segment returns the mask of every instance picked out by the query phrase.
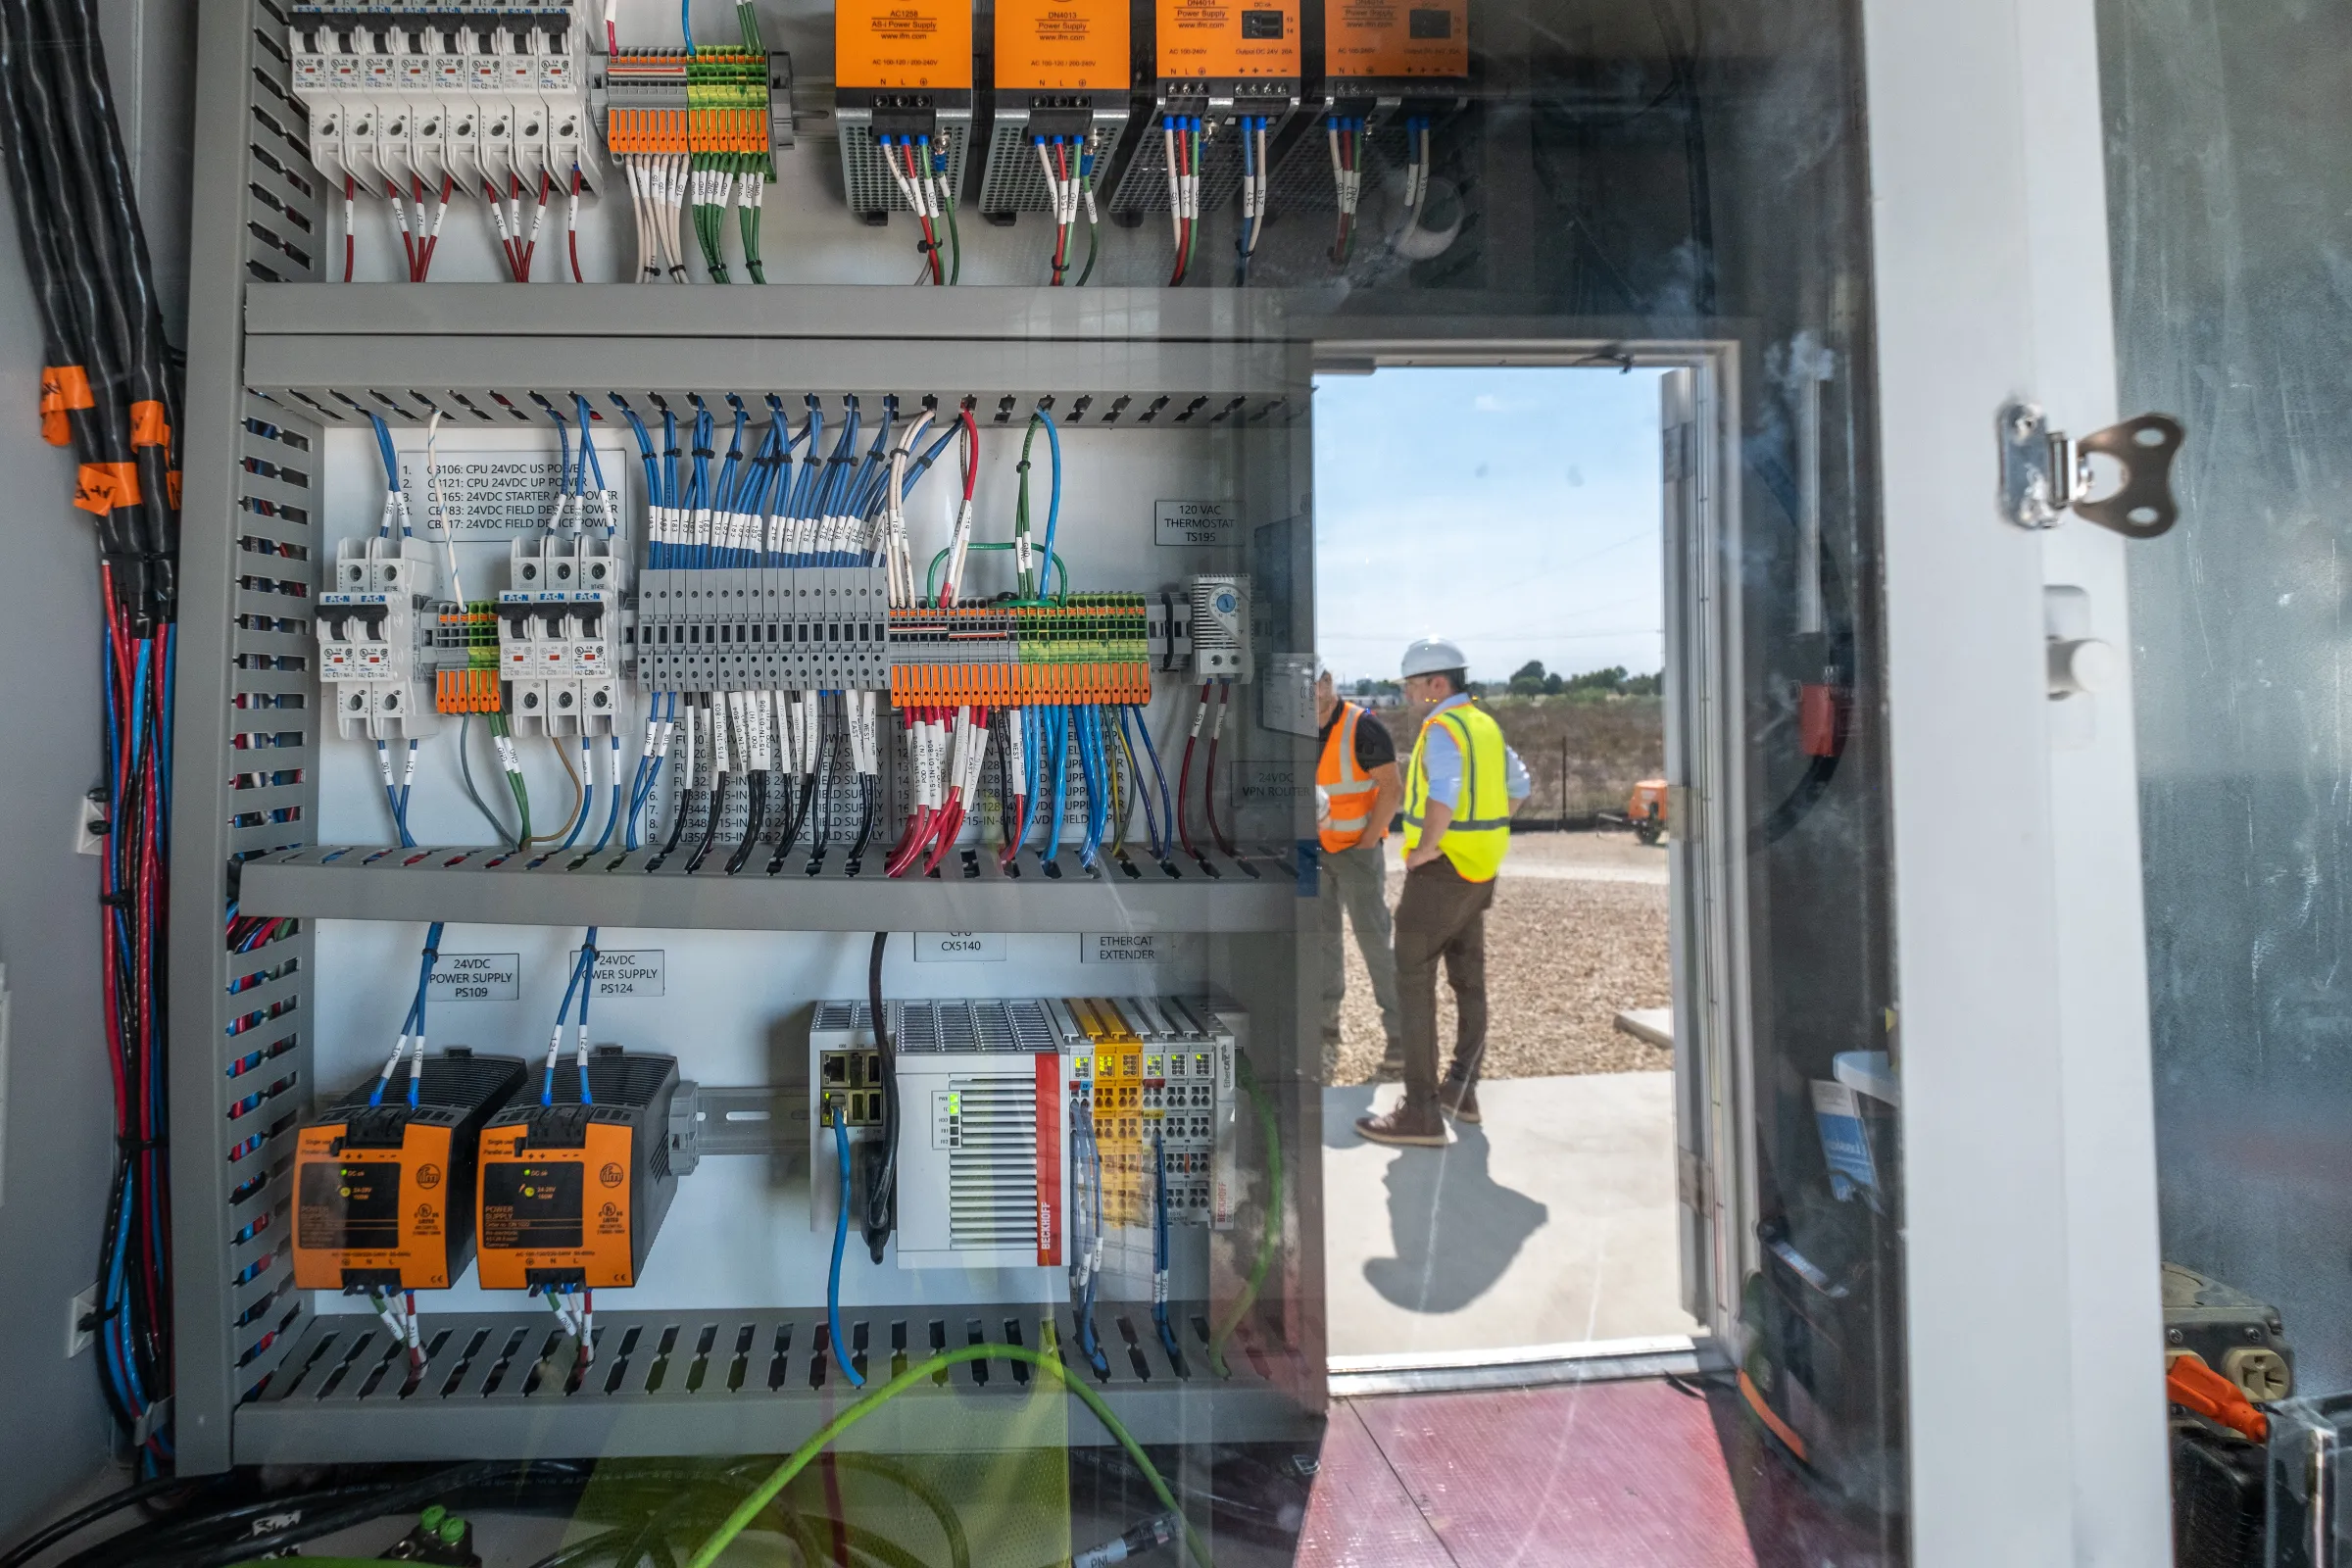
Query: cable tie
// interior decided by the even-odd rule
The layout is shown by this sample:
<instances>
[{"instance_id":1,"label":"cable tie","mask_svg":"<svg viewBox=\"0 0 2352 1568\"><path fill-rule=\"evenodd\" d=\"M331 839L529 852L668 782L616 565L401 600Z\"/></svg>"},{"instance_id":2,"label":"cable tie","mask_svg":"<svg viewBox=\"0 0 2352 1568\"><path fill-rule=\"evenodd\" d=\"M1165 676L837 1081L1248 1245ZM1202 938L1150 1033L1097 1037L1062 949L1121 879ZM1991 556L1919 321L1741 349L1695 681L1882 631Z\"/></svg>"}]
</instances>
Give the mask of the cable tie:
<instances>
[{"instance_id":1,"label":"cable tie","mask_svg":"<svg viewBox=\"0 0 2352 1568\"><path fill-rule=\"evenodd\" d=\"M156 1152L169 1147L169 1137L162 1136L146 1139L136 1139L122 1135L117 1135L115 1142L120 1152L132 1153Z\"/></svg>"}]
</instances>

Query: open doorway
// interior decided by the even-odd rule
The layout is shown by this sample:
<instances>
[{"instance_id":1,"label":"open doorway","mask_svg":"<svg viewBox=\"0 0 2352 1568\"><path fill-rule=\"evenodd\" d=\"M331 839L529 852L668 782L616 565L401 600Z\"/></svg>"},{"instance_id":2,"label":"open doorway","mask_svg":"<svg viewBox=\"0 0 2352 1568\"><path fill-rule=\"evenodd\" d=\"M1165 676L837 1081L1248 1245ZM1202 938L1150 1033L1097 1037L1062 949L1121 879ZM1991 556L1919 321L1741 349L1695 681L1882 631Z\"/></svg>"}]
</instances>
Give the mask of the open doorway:
<instances>
[{"instance_id":1,"label":"open doorway","mask_svg":"<svg viewBox=\"0 0 2352 1568\"><path fill-rule=\"evenodd\" d=\"M1404 776L1434 695L1400 681L1400 661L1417 639L1440 638L1461 650L1472 695L1517 757L1510 841L1474 941L1455 943L1437 968L1437 1067L1476 1084L1471 1114L1447 1116L1445 1148L1384 1145L1358 1136L1357 1117L1394 1108L1404 1093L1397 1053L1411 1020L1384 1009L1374 971L1385 935L1323 901L1346 929L1324 961L1345 983L1325 1043L1325 1240L1334 1369L1445 1364L1572 1346L1584 1350L1687 1343L1705 1308L1679 1172L1673 998L1679 940L1668 793L1670 713L1669 522L1661 404L1668 370L1559 366L1409 366L1317 379L1315 436L1317 650L1339 699L1361 708L1357 728L1378 725ZM1475 1063L1465 1062L1454 981L1477 993L1481 953L1487 1024ZM1384 897L1393 910L1404 889L1403 833L1391 831L1382 849ZM1357 742L1353 761L1371 765L1383 749Z\"/></svg>"}]
</instances>

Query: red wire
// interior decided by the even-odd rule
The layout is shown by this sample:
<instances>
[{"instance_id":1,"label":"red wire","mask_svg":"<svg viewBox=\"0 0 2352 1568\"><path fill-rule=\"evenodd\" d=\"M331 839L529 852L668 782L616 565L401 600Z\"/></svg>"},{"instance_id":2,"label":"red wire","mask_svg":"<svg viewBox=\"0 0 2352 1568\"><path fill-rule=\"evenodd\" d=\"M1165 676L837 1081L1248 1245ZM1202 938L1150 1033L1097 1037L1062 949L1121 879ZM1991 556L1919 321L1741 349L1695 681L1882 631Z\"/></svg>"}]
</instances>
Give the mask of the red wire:
<instances>
[{"instance_id":1,"label":"red wire","mask_svg":"<svg viewBox=\"0 0 2352 1568\"><path fill-rule=\"evenodd\" d=\"M582 184L580 169L575 165L571 174L570 195L575 209L567 214L567 247L572 280L575 284L583 282L577 248L576 214L576 203Z\"/></svg>"},{"instance_id":2,"label":"red wire","mask_svg":"<svg viewBox=\"0 0 2352 1568\"><path fill-rule=\"evenodd\" d=\"M968 502L973 498L977 474L977 451L979 440L977 425L972 410L967 406L959 411L965 436L963 448L963 499Z\"/></svg>"},{"instance_id":3,"label":"red wire","mask_svg":"<svg viewBox=\"0 0 2352 1568\"><path fill-rule=\"evenodd\" d=\"M1215 811L1216 777L1216 760L1221 737L1221 727L1224 714L1230 711L1230 682L1220 684L1220 714L1211 731L1211 737L1207 751L1203 792L1204 813L1211 836L1220 851L1230 858L1239 858L1235 847L1219 825Z\"/></svg>"},{"instance_id":4,"label":"red wire","mask_svg":"<svg viewBox=\"0 0 2352 1568\"><path fill-rule=\"evenodd\" d=\"M1179 840L1186 853L1197 859L1200 858L1190 837L1188 812L1189 779L1201 712L1205 711L1211 683L1203 681L1193 730L1188 733L1180 769L1179 784L1175 802L1176 823Z\"/></svg>"},{"instance_id":5,"label":"red wire","mask_svg":"<svg viewBox=\"0 0 2352 1568\"><path fill-rule=\"evenodd\" d=\"M396 222L400 229L408 261L411 282L416 281L417 253L416 246L416 236L410 231L401 206L403 198L396 184L387 181L387 194L396 211Z\"/></svg>"},{"instance_id":6,"label":"red wire","mask_svg":"<svg viewBox=\"0 0 2352 1568\"><path fill-rule=\"evenodd\" d=\"M1052 286L1061 286L1063 273L1066 270L1066 254L1070 227L1059 220L1057 213L1056 238L1052 267ZM1068 177L1066 154L1063 145L1057 142L1053 149L1057 177L1065 183Z\"/></svg>"},{"instance_id":7,"label":"red wire","mask_svg":"<svg viewBox=\"0 0 2352 1568\"><path fill-rule=\"evenodd\" d=\"M345 181L346 212L347 218L344 250L345 263L344 279L346 283L353 281L356 257L356 238L352 225L356 219L356 179L348 174Z\"/></svg>"},{"instance_id":8,"label":"red wire","mask_svg":"<svg viewBox=\"0 0 2352 1568\"><path fill-rule=\"evenodd\" d=\"M534 219L534 235L539 224L543 222L545 210L552 183L552 176L543 171L537 202L537 209ZM521 267L517 281L528 282L537 242L535 237L524 245L521 254Z\"/></svg>"}]
</instances>

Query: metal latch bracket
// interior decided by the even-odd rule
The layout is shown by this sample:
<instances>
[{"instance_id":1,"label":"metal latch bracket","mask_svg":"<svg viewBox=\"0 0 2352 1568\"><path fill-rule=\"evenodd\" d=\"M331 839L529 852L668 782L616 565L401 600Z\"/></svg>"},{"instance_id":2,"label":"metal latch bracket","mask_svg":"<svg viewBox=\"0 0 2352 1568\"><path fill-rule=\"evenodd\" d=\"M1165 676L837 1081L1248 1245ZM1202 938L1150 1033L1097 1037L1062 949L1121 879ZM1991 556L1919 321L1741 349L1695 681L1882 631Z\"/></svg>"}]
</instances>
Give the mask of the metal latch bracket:
<instances>
[{"instance_id":1,"label":"metal latch bracket","mask_svg":"<svg viewBox=\"0 0 2352 1568\"><path fill-rule=\"evenodd\" d=\"M2043 529L2055 526L2067 512L2131 539L2152 539L2169 531L2178 520L2179 509L2170 484L2171 466L2186 439L2183 425L2167 415L2143 415L2077 439L2051 428L2045 412L2037 405L2014 400L2000 411L1997 429L2001 455L2001 512L2008 520L2023 528ZM2089 493L2093 477L2089 460L2094 455L2109 458L2122 467L2122 481L2112 492L2093 498Z\"/></svg>"}]
</instances>

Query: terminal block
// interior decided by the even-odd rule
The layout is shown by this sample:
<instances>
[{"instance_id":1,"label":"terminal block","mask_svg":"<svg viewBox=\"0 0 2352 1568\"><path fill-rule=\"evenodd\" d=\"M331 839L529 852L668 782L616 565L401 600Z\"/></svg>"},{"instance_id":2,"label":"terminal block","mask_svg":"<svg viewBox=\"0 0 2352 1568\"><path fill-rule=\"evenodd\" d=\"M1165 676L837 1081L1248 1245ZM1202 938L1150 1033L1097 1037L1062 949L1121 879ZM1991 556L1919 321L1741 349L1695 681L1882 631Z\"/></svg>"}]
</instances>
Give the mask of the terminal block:
<instances>
[{"instance_id":1,"label":"terminal block","mask_svg":"<svg viewBox=\"0 0 2352 1568\"><path fill-rule=\"evenodd\" d=\"M647 690L688 693L748 690L848 691L884 689L889 683L887 567L875 565L644 569L639 579L638 669Z\"/></svg>"},{"instance_id":2,"label":"terminal block","mask_svg":"<svg viewBox=\"0 0 2352 1568\"><path fill-rule=\"evenodd\" d=\"M694 168L754 176L768 184L775 179L774 152L794 145L790 56L739 47L703 45L690 55L682 49L623 49L612 55L592 82L592 99L610 150L616 158L685 155Z\"/></svg>"},{"instance_id":3,"label":"terminal block","mask_svg":"<svg viewBox=\"0 0 2352 1568\"><path fill-rule=\"evenodd\" d=\"M378 536L344 539L338 546L333 589L320 593L316 621L322 683L329 689L340 735L384 740L428 735L439 730L439 717L427 682L428 634L438 624L438 569L426 548L416 539Z\"/></svg>"},{"instance_id":4,"label":"terminal block","mask_svg":"<svg viewBox=\"0 0 2352 1568\"><path fill-rule=\"evenodd\" d=\"M350 179L362 193L422 201L447 189L464 196L539 190L543 178L566 190L576 169L585 192L598 188L598 162L586 133L585 34L575 6L542 3L525 9L435 5L296 5L286 12L293 92L307 114L311 155L334 187Z\"/></svg>"},{"instance_id":5,"label":"terminal block","mask_svg":"<svg viewBox=\"0 0 2352 1568\"><path fill-rule=\"evenodd\" d=\"M511 587L497 599L499 665L510 691L509 710L517 722L542 725L549 734L605 734L611 731L618 710L618 681L622 672L621 562L594 539L582 537L573 551L562 538L515 540L511 550Z\"/></svg>"},{"instance_id":6,"label":"terminal block","mask_svg":"<svg viewBox=\"0 0 2352 1568\"><path fill-rule=\"evenodd\" d=\"M1197 998L1071 999L1050 1004L1057 1025L1073 1043L1072 1089L1089 1112L1101 1162L1106 1270L1131 1281L1148 1282L1153 1273L1152 1234L1156 1197L1154 1157L1164 1164L1170 1224L1231 1227L1237 1196L1234 1139L1235 1054L1247 1017Z\"/></svg>"},{"instance_id":7,"label":"terminal block","mask_svg":"<svg viewBox=\"0 0 2352 1568\"><path fill-rule=\"evenodd\" d=\"M968 704L997 708L1043 704L1141 705L1151 701L1151 666L1147 600L1139 594L1075 594L1046 605L990 604L892 611L890 617L890 686L894 706L902 708Z\"/></svg>"}]
</instances>

